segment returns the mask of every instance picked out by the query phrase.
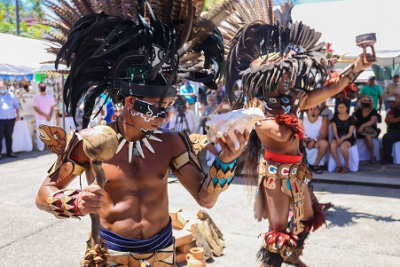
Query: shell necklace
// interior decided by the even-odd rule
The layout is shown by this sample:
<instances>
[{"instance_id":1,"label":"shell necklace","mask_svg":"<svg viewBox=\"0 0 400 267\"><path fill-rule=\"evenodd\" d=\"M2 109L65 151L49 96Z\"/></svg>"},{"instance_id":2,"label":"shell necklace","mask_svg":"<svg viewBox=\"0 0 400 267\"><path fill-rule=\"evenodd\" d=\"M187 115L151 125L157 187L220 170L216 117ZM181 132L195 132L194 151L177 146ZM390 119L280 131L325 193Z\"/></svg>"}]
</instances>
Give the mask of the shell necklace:
<instances>
[{"instance_id":1,"label":"shell necklace","mask_svg":"<svg viewBox=\"0 0 400 267\"><path fill-rule=\"evenodd\" d=\"M128 148L128 159L130 164L133 156L140 156L145 159L145 156L142 148L142 144L151 152L154 154L155 152L154 148L150 144L149 140L153 140L158 142L162 142L162 140L152 135L146 135L142 139L135 141L129 141L124 137L120 131L118 123L118 118L116 123L117 125L117 137L119 141L119 144L115 153L116 154L118 154L126 143L128 143L129 147ZM158 130L156 130L152 133L158 134L162 134L162 131Z\"/></svg>"}]
</instances>

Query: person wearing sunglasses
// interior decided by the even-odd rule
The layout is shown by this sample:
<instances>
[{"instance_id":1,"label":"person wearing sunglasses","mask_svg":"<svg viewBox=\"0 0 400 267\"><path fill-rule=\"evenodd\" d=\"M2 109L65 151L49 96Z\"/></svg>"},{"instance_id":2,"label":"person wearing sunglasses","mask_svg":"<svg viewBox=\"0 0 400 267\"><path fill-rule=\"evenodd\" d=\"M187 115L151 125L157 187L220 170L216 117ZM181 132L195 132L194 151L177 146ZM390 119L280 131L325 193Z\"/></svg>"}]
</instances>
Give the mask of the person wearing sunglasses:
<instances>
[{"instance_id":1,"label":"person wearing sunglasses","mask_svg":"<svg viewBox=\"0 0 400 267\"><path fill-rule=\"evenodd\" d=\"M204 29L197 25L200 13L187 10L202 10L203 3L176 5L166 1L162 9L154 10L147 1L138 1L107 12L94 5L87 10L96 10L69 24L75 25L58 54L56 64L62 61L72 62L69 75L64 88L64 99L74 118L80 99L84 98L83 128L87 128L97 96L104 94L123 109L119 117L108 124L118 136L118 147L113 157L102 164L106 180L104 189L92 183L94 163L84 153L80 134L72 131L67 136L60 129L43 125L40 130L47 145L58 153L58 158L39 190L36 201L38 207L53 214L58 218L75 218L97 212L100 220L100 235L103 241L101 248L108 247L108 266L157 266L162 267L175 266L175 252L171 218L169 214L168 175L171 168L185 189L190 193L201 207L212 208L222 191L226 190L233 180L237 159L248 139L248 133L235 133L241 145L237 148L229 137L219 140L222 150L207 175L203 171L189 137L185 134L172 131L159 127L166 119L166 113L174 103L177 84L184 79L203 83L207 86L217 88L216 83L223 70L224 52L222 40L217 29ZM69 183L85 171L89 186L80 189L67 190ZM211 12L232 12L232 2L226 0L220 8ZM69 5L60 7L68 14L77 13ZM201 38L195 37L194 43L190 43L196 34L202 34ZM194 59L190 62L182 58L187 56ZM88 250L87 257L92 257L92 251ZM189 63L194 61L196 66L192 68ZM180 17L169 21L175 15ZM159 12L172 12L163 15ZM99 130L107 127L97 126ZM86 0L83 7L89 4Z\"/></svg>"}]
</instances>

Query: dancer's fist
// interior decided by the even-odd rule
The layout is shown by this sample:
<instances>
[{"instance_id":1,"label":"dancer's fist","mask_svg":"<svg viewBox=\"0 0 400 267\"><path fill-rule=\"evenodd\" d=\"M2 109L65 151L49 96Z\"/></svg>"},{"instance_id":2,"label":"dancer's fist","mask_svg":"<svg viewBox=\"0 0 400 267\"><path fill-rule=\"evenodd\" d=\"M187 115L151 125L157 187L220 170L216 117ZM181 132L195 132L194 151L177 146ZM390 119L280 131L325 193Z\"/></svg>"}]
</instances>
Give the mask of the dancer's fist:
<instances>
[{"instance_id":1,"label":"dancer's fist","mask_svg":"<svg viewBox=\"0 0 400 267\"><path fill-rule=\"evenodd\" d=\"M84 215L86 215L90 213L98 213L101 209L102 204L104 199L105 190L99 186L97 185L89 185L89 186L83 189L78 198L78 207L80 212Z\"/></svg>"}]
</instances>

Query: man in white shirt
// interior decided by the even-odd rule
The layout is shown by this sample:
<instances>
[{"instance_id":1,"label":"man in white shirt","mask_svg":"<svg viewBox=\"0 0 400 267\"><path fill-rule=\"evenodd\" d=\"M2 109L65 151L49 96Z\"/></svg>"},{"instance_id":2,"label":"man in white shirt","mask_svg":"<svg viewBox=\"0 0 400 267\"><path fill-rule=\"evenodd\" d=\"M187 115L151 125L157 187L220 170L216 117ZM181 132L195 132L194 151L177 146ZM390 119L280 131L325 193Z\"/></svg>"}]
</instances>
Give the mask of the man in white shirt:
<instances>
[{"instance_id":1,"label":"man in white shirt","mask_svg":"<svg viewBox=\"0 0 400 267\"><path fill-rule=\"evenodd\" d=\"M322 117L318 115L320 111L317 107L313 107L307 110L307 116L303 120L303 126L304 130L303 143L304 147L310 150L314 148L318 149L318 154L315 162L309 162L310 165L313 165L313 169L315 173L320 174L322 173L322 169L320 168L319 164L321 160L326 153L328 148L328 143L326 139L328 131L328 125L327 120Z\"/></svg>"}]
</instances>

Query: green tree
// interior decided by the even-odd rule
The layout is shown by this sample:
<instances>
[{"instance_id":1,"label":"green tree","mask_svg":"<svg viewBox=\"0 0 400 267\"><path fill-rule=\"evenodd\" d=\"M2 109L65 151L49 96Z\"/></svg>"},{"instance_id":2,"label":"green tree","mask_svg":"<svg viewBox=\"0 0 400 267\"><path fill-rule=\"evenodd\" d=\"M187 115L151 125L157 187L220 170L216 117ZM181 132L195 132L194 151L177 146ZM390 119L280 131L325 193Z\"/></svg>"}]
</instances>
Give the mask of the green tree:
<instances>
[{"instance_id":1,"label":"green tree","mask_svg":"<svg viewBox=\"0 0 400 267\"><path fill-rule=\"evenodd\" d=\"M16 34L16 0L0 0L0 33ZM20 18L31 17L36 19L45 18L45 13L42 8L42 3L44 3L44 0L19 0L19 12ZM50 28L42 25L33 25L28 27L24 21L20 21L20 35L25 37L36 38L41 38L45 30Z\"/></svg>"},{"instance_id":2,"label":"green tree","mask_svg":"<svg viewBox=\"0 0 400 267\"><path fill-rule=\"evenodd\" d=\"M210 9L214 6L219 4L223 2L225 0L206 0L205 3L204 7L204 11L208 11Z\"/></svg>"}]
</instances>

